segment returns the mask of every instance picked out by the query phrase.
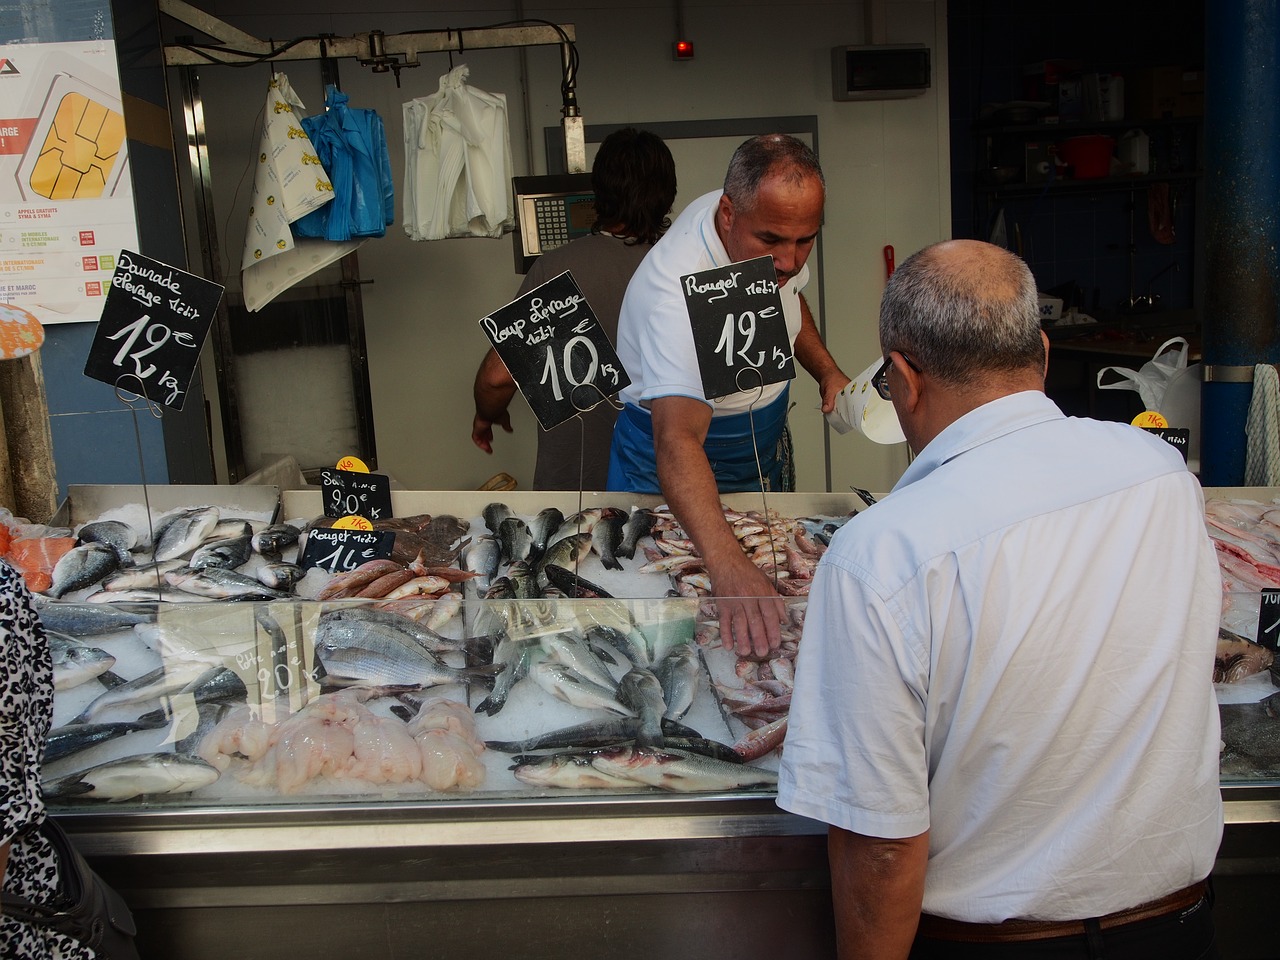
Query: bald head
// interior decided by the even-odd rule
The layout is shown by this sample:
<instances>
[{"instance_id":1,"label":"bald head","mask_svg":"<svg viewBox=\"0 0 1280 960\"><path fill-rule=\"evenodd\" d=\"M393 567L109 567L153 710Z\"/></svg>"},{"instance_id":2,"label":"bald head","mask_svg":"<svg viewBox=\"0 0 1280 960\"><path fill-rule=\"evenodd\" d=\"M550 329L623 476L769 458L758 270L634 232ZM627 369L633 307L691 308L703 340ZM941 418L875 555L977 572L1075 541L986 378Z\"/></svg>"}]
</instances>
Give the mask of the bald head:
<instances>
[{"instance_id":1,"label":"bald head","mask_svg":"<svg viewBox=\"0 0 1280 960\"><path fill-rule=\"evenodd\" d=\"M1002 375L1043 370L1045 355L1039 318L1036 282L1024 262L1009 251L981 241L955 240L932 245L911 256L892 274L883 296L880 313L880 339L883 353L897 350L909 354L923 370L938 380L960 386L986 383Z\"/></svg>"}]
</instances>

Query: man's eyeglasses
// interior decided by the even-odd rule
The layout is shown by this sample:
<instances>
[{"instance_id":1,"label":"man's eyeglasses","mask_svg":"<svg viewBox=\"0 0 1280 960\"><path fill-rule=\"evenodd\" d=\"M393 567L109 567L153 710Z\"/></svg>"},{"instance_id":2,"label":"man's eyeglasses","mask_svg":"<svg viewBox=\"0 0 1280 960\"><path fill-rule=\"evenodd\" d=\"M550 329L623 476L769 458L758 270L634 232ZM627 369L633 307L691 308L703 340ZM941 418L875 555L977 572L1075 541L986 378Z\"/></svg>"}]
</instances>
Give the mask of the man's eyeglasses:
<instances>
[{"instance_id":1,"label":"man's eyeglasses","mask_svg":"<svg viewBox=\"0 0 1280 960\"><path fill-rule=\"evenodd\" d=\"M883 363L876 373L872 378L871 383L881 398L887 401L891 399L890 390L887 380L887 375L892 363L890 358L886 357ZM917 373L923 372L919 366L905 352L897 351L902 357L909 367Z\"/></svg>"}]
</instances>

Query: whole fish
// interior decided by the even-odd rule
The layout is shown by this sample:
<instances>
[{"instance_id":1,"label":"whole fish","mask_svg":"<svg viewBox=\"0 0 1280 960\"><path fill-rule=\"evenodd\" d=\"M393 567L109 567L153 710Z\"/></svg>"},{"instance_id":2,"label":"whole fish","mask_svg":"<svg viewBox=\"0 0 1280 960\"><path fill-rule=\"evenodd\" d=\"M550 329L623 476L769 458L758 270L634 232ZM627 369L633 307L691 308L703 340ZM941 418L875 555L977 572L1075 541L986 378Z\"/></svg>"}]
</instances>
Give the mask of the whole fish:
<instances>
[{"instance_id":1,"label":"whole fish","mask_svg":"<svg viewBox=\"0 0 1280 960\"><path fill-rule=\"evenodd\" d=\"M89 646L63 634L48 632L48 639L53 671L55 691L70 689L106 673L116 663L116 658L100 648Z\"/></svg>"},{"instance_id":2,"label":"whole fish","mask_svg":"<svg viewBox=\"0 0 1280 960\"><path fill-rule=\"evenodd\" d=\"M176 570L164 574L167 585L197 596L218 599L285 599L289 594L267 587L254 578L222 568L212 567L200 570Z\"/></svg>"},{"instance_id":3,"label":"whole fish","mask_svg":"<svg viewBox=\"0 0 1280 960\"><path fill-rule=\"evenodd\" d=\"M188 603L193 602L212 602L213 598L197 596L172 587L166 584L161 589L138 587L122 590L101 590L86 597L85 603L96 604L125 604L134 606L172 602ZM182 563L184 570L186 565Z\"/></svg>"},{"instance_id":4,"label":"whole fish","mask_svg":"<svg viewBox=\"0 0 1280 960\"><path fill-rule=\"evenodd\" d=\"M541 645L549 658L570 668L585 678L605 688L613 689L617 687L617 682L585 640L580 640L567 633L558 633L553 635L541 637Z\"/></svg>"},{"instance_id":5,"label":"whole fish","mask_svg":"<svg viewBox=\"0 0 1280 960\"><path fill-rule=\"evenodd\" d=\"M77 637L115 632L132 628L138 624L154 622L156 615L154 609L142 612L92 604L60 601L55 603L45 601L37 597L37 612L46 630Z\"/></svg>"},{"instance_id":6,"label":"whole fish","mask_svg":"<svg viewBox=\"0 0 1280 960\"><path fill-rule=\"evenodd\" d=\"M562 591L569 599L613 599L612 595L596 584L563 567L553 564L545 564L539 578L545 578L548 584Z\"/></svg>"},{"instance_id":7,"label":"whole fish","mask_svg":"<svg viewBox=\"0 0 1280 960\"><path fill-rule=\"evenodd\" d=\"M163 697L176 695L221 667L210 667L207 662L178 660L171 662L148 673L104 692L88 704L72 723L83 723L96 719L106 712L113 709L136 708L141 705L149 705Z\"/></svg>"},{"instance_id":8,"label":"whole fish","mask_svg":"<svg viewBox=\"0 0 1280 960\"><path fill-rule=\"evenodd\" d=\"M139 796L187 793L209 785L218 779L219 771L201 758L168 752L156 752L127 757L96 765L73 775L46 782L43 786L45 797L56 799L87 798L114 801L129 800Z\"/></svg>"},{"instance_id":9,"label":"whole fish","mask_svg":"<svg viewBox=\"0 0 1280 960\"><path fill-rule=\"evenodd\" d=\"M518 517L511 516L504 519L500 523L497 535L501 550L500 559L501 563L508 563L525 560L528 556L532 541L532 536L526 522Z\"/></svg>"},{"instance_id":10,"label":"whole fish","mask_svg":"<svg viewBox=\"0 0 1280 960\"><path fill-rule=\"evenodd\" d=\"M117 571L107 576L101 583L102 590L121 591L139 589L153 589L162 590L164 586L163 573L186 566L182 559L173 559L168 561L141 564Z\"/></svg>"},{"instance_id":11,"label":"whole fish","mask_svg":"<svg viewBox=\"0 0 1280 960\"><path fill-rule=\"evenodd\" d=\"M588 709L601 709L624 715L634 715L635 711L618 700L615 689L602 686L586 679L570 668L552 660L542 660L530 668L530 675L536 683L557 699L578 707Z\"/></svg>"},{"instance_id":12,"label":"whole fish","mask_svg":"<svg viewBox=\"0 0 1280 960\"><path fill-rule=\"evenodd\" d=\"M639 667L632 667L617 684L617 698L639 716L641 723L636 736L636 744L643 747L658 745L663 736L661 722L666 709L662 688L658 679L650 670Z\"/></svg>"},{"instance_id":13,"label":"whole fish","mask_svg":"<svg viewBox=\"0 0 1280 960\"><path fill-rule=\"evenodd\" d=\"M51 730L46 739L41 761L47 765L97 745L141 730L156 729L166 725L166 720L111 722L88 724L70 724Z\"/></svg>"},{"instance_id":14,"label":"whole fish","mask_svg":"<svg viewBox=\"0 0 1280 960\"><path fill-rule=\"evenodd\" d=\"M219 539L209 539L204 542L194 551L188 564L191 569L206 569L216 567L226 569L234 569L248 562L252 552L251 535L242 535L234 537Z\"/></svg>"},{"instance_id":15,"label":"whole fish","mask_svg":"<svg viewBox=\"0 0 1280 960\"><path fill-rule=\"evenodd\" d=\"M623 523L618 516L602 516L593 527L591 533L592 548L597 554L606 569L621 570L623 566L617 558L617 551L621 543Z\"/></svg>"},{"instance_id":16,"label":"whole fish","mask_svg":"<svg viewBox=\"0 0 1280 960\"><path fill-rule=\"evenodd\" d=\"M277 523L269 526L255 534L251 538L251 549L265 557L278 560L284 550L297 544L301 533L300 529L290 524L284 523Z\"/></svg>"},{"instance_id":17,"label":"whole fish","mask_svg":"<svg viewBox=\"0 0 1280 960\"><path fill-rule=\"evenodd\" d=\"M491 502L482 509L482 517L490 532L496 536L502 521L512 516L512 511L506 504L499 502Z\"/></svg>"},{"instance_id":18,"label":"whole fish","mask_svg":"<svg viewBox=\"0 0 1280 960\"><path fill-rule=\"evenodd\" d=\"M294 586L305 577L306 571L296 564L282 561L270 561L259 567L254 571L254 575L259 582L272 589L287 592L292 591Z\"/></svg>"},{"instance_id":19,"label":"whole fish","mask_svg":"<svg viewBox=\"0 0 1280 960\"><path fill-rule=\"evenodd\" d=\"M52 572L52 584L47 593L49 597L60 598L70 592L86 588L98 583L119 568L120 562L115 550L105 543L92 542L72 548L58 560Z\"/></svg>"},{"instance_id":20,"label":"whole fish","mask_svg":"<svg viewBox=\"0 0 1280 960\"><path fill-rule=\"evenodd\" d=\"M188 554L202 543L219 522L220 514L218 507L207 506L184 511L165 519L157 529L153 560L158 561L169 560Z\"/></svg>"},{"instance_id":21,"label":"whole fish","mask_svg":"<svg viewBox=\"0 0 1280 960\"><path fill-rule=\"evenodd\" d=\"M398 613L363 605L351 605L325 611L321 616L320 623L326 631L334 629L327 625L339 621L353 621L358 623L373 624L379 627L400 632L409 640L433 656L453 651L468 652L482 656L492 652L494 640L491 636L478 635L453 639L442 635L428 625Z\"/></svg>"},{"instance_id":22,"label":"whole fish","mask_svg":"<svg viewBox=\"0 0 1280 960\"><path fill-rule=\"evenodd\" d=\"M564 522L564 515L558 508L548 507L539 512L529 525L532 540L530 555L535 563L545 552L551 541L551 537L556 533Z\"/></svg>"},{"instance_id":23,"label":"whole fish","mask_svg":"<svg viewBox=\"0 0 1280 960\"><path fill-rule=\"evenodd\" d=\"M78 533L78 543L83 544L95 542L107 545L116 553L121 567L130 567L134 562L131 552L138 544L139 539L137 531L127 523L115 520L105 520L85 524Z\"/></svg>"},{"instance_id":24,"label":"whole fish","mask_svg":"<svg viewBox=\"0 0 1280 960\"><path fill-rule=\"evenodd\" d=\"M482 595L488 588L496 575L500 565L500 557L501 549L495 536L484 535L474 539L465 553L465 569L477 575L473 581L477 595Z\"/></svg>"},{"instance_id":25,"label":"whole fish","mask_svg":"<svg viewBox=\"0 0 1280 960\"><path fill-rule=\"evenodd\" d=\"M519 781L535 786L549 786L564 789L636 789L636 781L606 773L593 767L591 753L561 753L541 756L520 756L514 758L513 775Z\"/></svg>"},{"instance_id":26,"label":"whole fish","mask_svg":"<svg viewBox=\"0 0 1280 960\"><path fill-rule=\"evenodd\" d=\"M235 538L243 536L252 538L253 528L250 522L241 518L223 518L206 534L205 541Z\"/></svg>"},{"instance_id":27,"label":"whole fish","mask_svg":"<svg viewBox=\"0 0 1280 960\"><path fill-rule=\"evenodd\" d=\"M616 551L616 555L628 559L634 558L635 551L640 540L651 533L655 522L652 512L645 508L638 508L633 509L623 525L621 540Z\"/></svg>"},{"instance_id":28,"label":"whole fish","mask_svg":"<svg viewBox=\"0 0 1280 960\"><path fill-rule=\"evenodd\" d=\"M517 599L524 600L534 600L539 598L540 594L535 571L526 560L518 560L511 563L507 570L506 575L511 581L514 587Z\"/></svg>"},{"instance_id":29,"label":"whole fish","mask_svg":"<svg viewBox=\"0 0 1280 960\"><path fill-rule=\"evenodd\" d=\"M653 669L661 684L666 705L664 718L678 720L688 712L695 698L701 673L693 648L685 643L660 661Z\"/></svg>"},{"instance_id":30,"label":"whole fish","mask_svg":"<svg viewBox=\"0 0 1280 960\"><path fill-rule=\"evenodd\" d=\"M336 620L317 626L315 652L333 683L340 685L362 684L399 685L423 687L455 683L469 685L474 682L491 680L501 667L494 665L457 668L447 666L402 631L371 622Z\"/></svg>"},{"instance_id":31,"label":"whole fish","mask_svg":"<svg viewBox=\"0 0 1280 960\"><path fill-rule=\"evenodd\" d=\"M574 572L591 550L591 537L589 533L581 533L560 539L549 546L538 565L538 582L541 589L550 583L545 572L547 566L557 566Z\"/></svg>"},{"instance_id":32,"label":"whole fish","mask_svg":"<svg viewBox=\"0 0 1280 960\"><path fill-rule=\"evenodd\" d=\"M532 647L530 643L513 639L504 635L497 643L492 664L499 666L500 671L496 676L491 692L476 708L476 712L492 716L500 712L503 708L514 685L528 675L532 654Z\"/></svg>"},{"instance_id":33,"label":"whole fish","mask_svg":"<svg viewBox=\"0 0 1280 960\"><path fill-rule=\"evenodd\" d=\"M673 792L709 792L758 787L776 788L778 778L775 772L743 764L730 763L700 754L671 748L623 747L604 748L592 755L592 765L601 772Z\"/></svg>"},{"instance_id":34,"label":"whole fish","mask_svg":"<svg viewBox=\"0 0 1280 960\"><path fill-rule=\"evenodd\" d=\"M647 642L642 634L637 630L633 629L626 633L614 627L597 624L585 631L588 642L607 645L621 653L633 666L648 667L650 663Z\"/></svg>"},{"instance_id":35,"label":"whole fish","mask_svg":"<svg viewBox=\"0 0 1280 960\"><path fill-rule=\"evenodd\" d=\"M334 574L316 594L315 600L337 599L354 596L358 591L383 575L400 569L404 566L391 559L379 558L361 564L352 570Z\"/></svg>"},{"instance_id":36,"label":"whole fish","mask_svg":"<svg viewBox=\"0 0 1280 960\"><path fill-rule=\"evenodd\" d=\"M633 741L640 726L640 718L619 716L596 720L563 728L517 741L486 741L486 746L499 752L510 753L528 753L540 750L574 748L591 749ZM678 723L663 721L664 736L690 740L700 739L697 731Z\"/></svg>"}]
</instances>

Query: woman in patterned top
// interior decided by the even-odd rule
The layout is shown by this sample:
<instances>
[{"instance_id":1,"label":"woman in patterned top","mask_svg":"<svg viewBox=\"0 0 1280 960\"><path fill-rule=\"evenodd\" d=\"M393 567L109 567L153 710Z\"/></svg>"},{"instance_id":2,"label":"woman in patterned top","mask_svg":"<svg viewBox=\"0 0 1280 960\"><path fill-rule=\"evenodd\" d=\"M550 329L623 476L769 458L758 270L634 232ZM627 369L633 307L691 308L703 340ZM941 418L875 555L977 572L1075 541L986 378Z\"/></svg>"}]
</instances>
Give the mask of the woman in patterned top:
<instances>
[{"instance_id":1,"label":"woman in patterned top","mask_svg":"<svg viewBox=\"0 0 1280 960\"><path fill-rule=\"evenodd\" d=\"M52 669L47 638L21 576L0 560L0 876L4 890L35 902L49 902L57 891L57 863L51 844L35 830L46 815L40 785L40 761L52 718L53 695ZM64 935L0 915L0 958L29 960L94 960L96 954L89 948Z\"/></svg>"}]
</instances>

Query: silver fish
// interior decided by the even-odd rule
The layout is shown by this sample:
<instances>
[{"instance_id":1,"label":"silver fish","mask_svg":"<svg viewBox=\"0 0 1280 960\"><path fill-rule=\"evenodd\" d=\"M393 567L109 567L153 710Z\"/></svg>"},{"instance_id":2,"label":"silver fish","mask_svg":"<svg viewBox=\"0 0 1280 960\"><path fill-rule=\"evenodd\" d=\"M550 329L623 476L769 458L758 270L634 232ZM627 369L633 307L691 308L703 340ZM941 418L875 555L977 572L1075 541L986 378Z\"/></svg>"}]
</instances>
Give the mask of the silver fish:
<instances>
[{"instance_id":1,"label":"silver fish","mask_svg":"<svg viewBox=\"0 0 1280 960\"><path fill-rule=\"evenodd\" d=\"M613 627L598 624L589 628L586 633L588 642L608 645L620 653L635 666L644 667L649 666L648 646L643 635L634 629L625 633Z\"/></svg>"},{"instance_id":2,"label":"silver fish","mask_svg":"<svg viewBox=\"0 0 1280 960\"><path fill-rule=\"evenodd\" d=\"M615 747L598 751L592 755L592 765L601 772L673 792L709 792L758 787L776 788L778 778L775 772L744 764L735 764L692 752L670 748Z\"/></svg>"},{"instance_id":3,"label":"silver fish","mask_svg":"<svg viewBox=\"0 0 1280 960\"><path fill-rule=\"evenodd\" d=\"M156 752L127 757L100 764L70 776L44 783L45 796L51 798L88 798L115 801L129 800L139 796L187 793L212 784L218 779L219 771L201 758L168 752Z\"/></svg>"},{"instance_id":4,"label":"silver fish","mask_svg":"<svg viewBox=\"0 0 1280 960\"><path fill-rule=\"evenodd\" d=\"M654 671L661 684L666 705L663 718L678 720L688 712L695 698L701 673L693 648L686 643L674 651L655 666Z\"/></svg>"},{"instance_id":5,"label":"silver fish","mask_svg":"<svg viewBox=\"0 0 1280 960\"><path fill-rule=\"evenodd\" d=\"M134 562L130 552L138 545L139 538L136 530L124 521L106 520L85 524L78 533L78 543L83 544L94 542L102 543L112 548L116 553L122 567L131 566Z\"/></svg>"},{"instance_id":6,"label":"silver fish","mask_svg":"<svg viewBox=\"0 0 1280 960\"><path fill-rule=\"evenodd\" d=\"M587 709L601 709L624 715L634 715L635 711L619 701L613 689L591 682L570 668L552 660L542 660L530 668L530 675L541 687L557 699L575 706Z\"/></svg>"},{"instance_id":7,"label":"silver fish","mask_svg":"<svg viewBox=\"0 0 1280 960\"><path fill-rule=\"evenodd\" d=\"M645 508L635 508L623 525L621 541L616 551L616 556L633 559L639 541L650 534L654 525L654 518L652 512Z\"/></svg>"},{"instance_id":8,"label":"silver fish","mask_svg":"<svg viewBox=\"0 0 1280 960\"><path fill-rule=\"evenodd\" d=\"M662 688L658 679L649 669L634 667L618 681L618 699L633 710L640 717L641 723L636 738L636 744L643 747L656 745L661 741L663 734L661 722L666 709Z\"/></svg>"},{"instance_id":9,"label":"silver fish","mask_svg":"<svg viewBox=\"0 0 1280 960\"><path fill-rule=\"evenodd\" d=\"M228 518L222 517L206 536L205 540L212 540L234 538L244 536L249 537L253 536L253 528L250 522L241 518Z\"/></svg>"},{"instance_id":10,"label":"silver fish","mask_svg":"<svg viewBox=\"0 0 1280 960\"><path fill-rule=\"evenodd\" d=\"M559 633L541 638L541 643L549 658L570 668L588 680L608 689L616 689L617 682L612 675L584 640L578 640L568 633Z\"/></svg>"},{"instance_id":11,"label":"silver fish","mask_svg":"<svg viewBox=\"0 0 1280 960\"><path fill-rule=\"evenodd\" d=\"M558 540L549 546L538 566L538 583L540 588L545 588L549 582L544 569L549 565L557 566L574 571L591 550L591 533L577 533Z\"/></svg>"},{"instance_id":12,"label":"silver fish","mask_svg":"<svg viewBox=\"0 0 1280 960\"><path fill-rule=\"evenodd\" d=\"M187 565L180 558L163 562L137 565L111 574L102 581L101 586L103 590L116 591L139 589L162 589L164 585L163 574Z\"/></svg>"},{"instance_id":13,"label":"silver fish","mask_svg":"<svg viewBox=\"0 0 1280 960\"><path fill-rule=\"evenodd\" d=\"M529 525L532 538L531 553L535 560L543 554L551 542L551 538L559 529L564 522L564 515L558 508L548 507L539 512Z\"/></svg>"},{"instance_id":14,"label":"silver fish","mask_svg":"<svg viewBox=\"0 0 1280 960\"><path fill-rule=\"evenodd\" d=\"M476 707L476 712L494 716L503 709L513 685L527 676L531 660L532 645L528 642L521 641L505 636L498 642L492 662L500 668L489 696Z\"/></svg>"},{"instance_id":15,"label":"silver fish","mask_svg":"<svg viewBox=\"0 0 1280 960\"><path fill-rule=\"evenodd\" d=\"M110 722L91 724L71 724L54 729L47 735L42 756L42 763L50 764L102 743L142 730L155 729L165 726L166 722L162 720Z\"/></svg>"},{"instance_id":16,"label":"silver fish","mask_svg":"<svg viewBox=\"0 0 1280 960\"><path fill-rule=\"evenodd\" d=\"M301 532L297 527L286 523L276 523L251 536L251 545L253 550L264 556L278 558L284 549L294 545L298 542Z\"/></svg>"},{"instance_id":17,"label":"silver fish","mask_svg":"<svg viewBox=\"0 0 1280 960\"><path fill-rule=\"evenodd\" d=\"M204 662L178 660L113 688L96 697L72 722L83 723L94 720L110 710L128 707L132 708L183 692L190 685L199 681L214 669Z\"/></svg>"},{"instance_id":18,"label":"silver fish","mask_svg":"<svg viewBox=\"0 0 1280 960\"><path fill-rule=\"evenodd\" d=\"M291 591L295 584L304 578L306 571L296 564L280 561L274 561L263 564L253 573L259 582L270 588L286 592Z\"/></svg>"},{"instance_id":19,"label":"silver fish","mask_svg":"<svg viewBox=\"0 0 1280 960\"><path fill-rule=\"evenodd\" d=\"M139 624L152 622L156 619L154 610L147 612L118 609L91 604L60 601L55 603L37 597L37 612L46 630L61 633L74 637L109 633L132 628Z\"/></svg>"},{"instance_id":20,"label":"silver fish","mask_svg":"<svg viewBox=\"0 0 1280 960\"><path fill-rule=\"evenodd\" d=\"M244 682L235 671L220 664L209 667L195 679L179 690L177 696L189 695L197 706L241 704L247 701L248 694ZM162 719L172 713L165 704L156 710L142 714L138 719L142 721Z\"/></svg>"},{"instance_id":21,"label":"silver fish","mask_svg":"<svg viewBox=\"0 0 1280 960\"><path fill-rule=\"evenodd\" d=\"M48 636L55 690L71 689L106 673L116 663L116 658L100 648L89 646L65 635L49 632Z\"/></svg>"},{"instance_id":22,"label":"silver fish","mask_svg":"<svg viewBox=\"0 0 1280 960\"><path fill-rule=\"evenodd\" d=\"M537 735L518 741L486 741L486 747L505 753L526 753L539 750L572 748L593 749L633 741L639 728L640 720L635 717L616 716L605 719L591 721ZM695 739L699 736L696 730L670 721L663 722L665 736L687 739Z\"/></svg>"},{"instance_id":23,"label":"silver fish","mask_svg":"<svg viewBox=\"0 0 1280 960\"><path fill-rule=\"evenodd\" d=\"M495 536L483 535L474 539L467 549L465 556L465 570L479 575L470 582L475 584L476 592L482 595L487 590L497 573L500 563L501 548Z\"/></svg>"},{"instance_id":24,"label":"silver fish","mask_svg":"<svg viewBox=\"0 0 1280 960\"><path fill-rule=\"evenodd\" d=\"M525 560L528 556L532 541L532 536L525 521L517 517L507 517L501 521L498 531L498 539L501 550L500 560L504 563L508 563Z\"/></svg>"},{"instance_id":25,"label":"silver fish","mask_svg":"<svg viewBox=\"0 0 1280 960\"><path fill-rule=\"evenodd\" d=\"M362 605L351 605L327 610L321 615L320 622L326 631L335 629L330 625L338 621L353 621L360 624L376 625L376 629L386 629L396 631L434 657L452 651L461 651L490 656L493 648L493 637L479 635L454 639L441 635L430 627L402 614Z\"/></svg>"},{"instance_id":26,"label":"silver fish","mask_svg":"<svg viewBox=\"0 0 1280 960\"><path fill-rule=\"evenodd\" d=\"M251 535L241 535L234 537L206 540L194 551L188 565L192 569L204 569L215 567L226 569L234 569L247 563L252 553Z\"/></svg>"},{"instance_id":27,"label":"silver fish","mask_svg":"<svg viewBox=\"0 0 1280 960\"><path fill-rule=\"evenodd\" d=\"M158 561L170 560L188 554L201 544L218 524L220 516L219 509L213 505L185 511L165 519L157 530L153 560Z\"/></svg>"},{"instance_id":28,"label":"silver fish","mask_svg":"<svg viewBox=\"0 0 1280 960\"><path fill-rule=\"evenodd\" d=\"M516 757L513 772L514 777L521 782L536 786L548 786L567 789L635 789L637 785L635 781L607 773L594 767L590 753L561 753L542 756L528 756Z\"/></svg>"},{"instance_id":29,"label":"silver fish","mask_svg":"<svg viewBox=\"0 0 1280 960\"><path fill-rule=\"evenodd\" d=\"M216 599L286 599L290 594L267 587L254 578L222 568L212 567L200 570L176 570L165 574L165 583L189 594Z\"/></svg>"},{"instance_id":30,"label":"silver fish","mask_svg":"<svg viewBox=\"0 0 1280 960\"><path fill-rule=\"evenodd\" d=\"M603 516L593 527L591 533L592 546L606 569L621 570L622 566L617 557L617 551L621 543L623 523L620 518L612 516Z\"/></svg>"},{"instance_id":31,"label":"silver fish","mask_svg":"<svg viewBox=\"0 0 1280 960\"><path fill-rule=\"evenodd\" d=\"M99 582L119 568L120 562L116 551L106 543L92 542L72 548L58 560L52 572L52 584L47 592L49 597L60 598L70 592L86 588Z\"/></svg>"},{"instance_id":32,"label":"silver fish","mask_svg":"<svg viewBox=\"0 0 1280 960\"><path fill-rule=\"evenodd\" d=\"M492 665L456 668L445 665L403 632L376 623L336 620L321 623L316 630L315 652L333 683L341 685L360 684L399 685L422 687L455 683L467 684L488 680L502 668Z\"/></svg>"},{"instance_id":33,"label":"silver fish","mask_svg":"<svg viewBox=\"0 0 1280 960\"><path fill-rule=\"evenodd\" d=\"M482 509L482 516L488 528L493 534L497 535L499 527L502 521L513 515L511 510L506 504L499 502L491 502Z\"/></svg>"},{"instance_id":34,"label":"silver fish","mask_svg":"<svg viewBox=\"0 0 1280 960\"><path fill-rule=\"evenodd\" d=\"M172 602L190 603L195 602L211 602L215 598L197 596L166 585L159 589L139 587L122 590L101 590L86 597L86 603L103 605L110 604L154 604ZM185 568L185 563L180 564Z\"/></svg>"}]
</instances>

